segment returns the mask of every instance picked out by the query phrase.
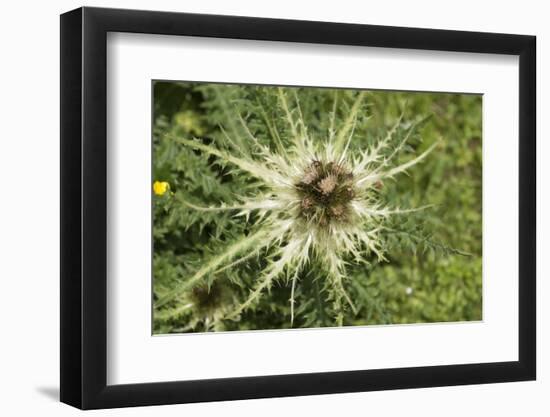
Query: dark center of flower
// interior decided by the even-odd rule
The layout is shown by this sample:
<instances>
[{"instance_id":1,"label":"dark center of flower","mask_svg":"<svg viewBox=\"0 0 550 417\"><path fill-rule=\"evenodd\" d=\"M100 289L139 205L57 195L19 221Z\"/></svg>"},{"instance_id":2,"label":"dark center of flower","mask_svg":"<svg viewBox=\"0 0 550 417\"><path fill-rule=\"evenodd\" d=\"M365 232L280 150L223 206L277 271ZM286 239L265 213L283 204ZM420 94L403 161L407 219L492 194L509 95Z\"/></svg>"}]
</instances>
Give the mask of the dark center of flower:
<instances>
[{"instance_id":1,"label":"dark center of flower","mask_svg":"<svg viewBox=\"0 0 550 417\"><path fill-rule=\"evenodd\" d=\"M305 219L313 221L322 226L327 225L332 222L344 222L349 219L350 211L349 204L355 196L355 192L353 182L353 173L343 165L332 162L324 163L320 161L313 161L304 171L303 175L295 185L297 192L301 199L300 213Z\"/></svg>"}]
</instances>

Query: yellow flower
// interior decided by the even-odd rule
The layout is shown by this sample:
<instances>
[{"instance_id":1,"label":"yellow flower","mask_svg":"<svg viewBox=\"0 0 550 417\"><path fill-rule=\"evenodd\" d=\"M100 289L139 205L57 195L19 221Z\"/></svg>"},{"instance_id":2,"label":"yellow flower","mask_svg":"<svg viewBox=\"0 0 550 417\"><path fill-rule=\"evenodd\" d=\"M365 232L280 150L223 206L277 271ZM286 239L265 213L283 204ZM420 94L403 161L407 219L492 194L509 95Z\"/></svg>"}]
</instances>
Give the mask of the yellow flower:
<instances>
[{"instance_id":1,"label":"yellow flower","mask_svg":"<svg viewBox=\"0 0 550 417\"><path fill-rule=\"evenodd\" d=\"M177 113L174 117L176 124L180 126L186 132L200 136L204 134L203 128L202 128L200 119L197 114L192 111L186 111Z\"/></svg>"},{"instance_id":2,"label":"yellow flower","mask_svg":"<svg viewBox=\"0 0 550 417\"><path fill-rule=\"evenodd\" d=\"M170 188L170 186L168 182L162 181L164 182L156 181L155 181L153 185L153 190L156 195L164 195Z\"/></svg>"}]
</instances>

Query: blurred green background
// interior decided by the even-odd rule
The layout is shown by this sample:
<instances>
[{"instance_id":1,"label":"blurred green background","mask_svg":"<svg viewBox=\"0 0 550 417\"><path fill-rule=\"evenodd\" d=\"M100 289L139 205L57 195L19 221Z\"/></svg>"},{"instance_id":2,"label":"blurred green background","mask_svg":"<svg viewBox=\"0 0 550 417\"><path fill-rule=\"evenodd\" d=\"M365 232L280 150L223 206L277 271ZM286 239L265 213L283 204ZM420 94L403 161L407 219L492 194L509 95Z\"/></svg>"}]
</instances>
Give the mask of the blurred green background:
<instances>
[{"instance_id":1,"label":"blurred green background","mask_svg":"<svg viewBox=\"0 0 550 417\"><path fill-rule=\"evenodd\" d=\"M389 201L408 207L435 204L433 208L423 214L398 220L406 223L407 234L388 236L388 262L350 266L347 287L358 308L357 314L347 311L343 325L364 325L482 320L482 97L478 95L404 92L370 91L365 100L365 119L357 126L355 146L359 148L384 135L405 108L403 128L415 120L430 115L412 139L409 151L418 154L441 137L443 142L426 159L397 180L384 185L383 195ZM248 233L247 224L233 222L230 213L209 214L193 212L176 201L180 192L202 205L230 202L247 186L246 181L231 173L231 168L182 146L175 138L199 138L214 143L222 134L220 126L229 131L238 132L235 110L244 117L253 133L260 135L269 127L273 105L267 87L221 85L155 81L154 85L153 181L169 183L169 188L153 194L154 213L153 228L154 244L153 265L154 299L161 297L191 275L205 259L219 251L232 237ZM229 269L209 285L195 288L162 308L154 310L154 333L267 329L289 328L289 286L283 280L262 297L259 303L235 320L219 320L246 296L263 265L260 258L238 268ZM330 308L318 280L306 278L301 281L297 296L295 327L333 326ZM298 91L309 130L321 136L326 129L327 114L331 107L333 90L301 87ZM343 91L341 117L345 115L355 91Z\"/></svg>"}]
</instances>

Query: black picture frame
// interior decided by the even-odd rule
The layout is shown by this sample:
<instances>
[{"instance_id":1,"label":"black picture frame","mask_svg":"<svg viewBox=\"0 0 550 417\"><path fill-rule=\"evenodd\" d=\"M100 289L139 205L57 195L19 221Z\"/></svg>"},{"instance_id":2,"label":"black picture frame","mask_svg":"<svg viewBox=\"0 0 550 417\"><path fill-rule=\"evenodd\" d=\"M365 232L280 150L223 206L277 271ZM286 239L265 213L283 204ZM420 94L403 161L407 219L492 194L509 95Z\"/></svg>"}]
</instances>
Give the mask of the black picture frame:
<instances>
[{"instance_id":1,"label":"black picture frame","mask_svg":"<svg viewBox=\"0 0 550 417\"><path fill-rule=\"evenodd\" d=\"M531 36L334 23L226 16L95 8L84 7L61 15L61 310L61 401L82 409L89 409L335 393L533 380L536 376L536 140L536 38ZM519 361L334 372L133 384L108 386L106 382L107 368L107 183L106 40L108 32L120 32L328 44L515 55L519 56L519 243Z\"/></svg>"}]
</instances>

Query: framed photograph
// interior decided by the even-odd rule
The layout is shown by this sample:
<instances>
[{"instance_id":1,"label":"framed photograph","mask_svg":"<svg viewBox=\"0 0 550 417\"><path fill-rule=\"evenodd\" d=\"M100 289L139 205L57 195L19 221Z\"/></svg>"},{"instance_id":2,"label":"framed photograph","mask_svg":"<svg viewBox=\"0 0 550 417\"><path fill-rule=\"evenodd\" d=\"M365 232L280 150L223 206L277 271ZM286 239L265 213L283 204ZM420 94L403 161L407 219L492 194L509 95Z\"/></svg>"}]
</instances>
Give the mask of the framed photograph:
<instances>
[{"instance_id":1,"label":"framed photograph","mask_svg":"<svg viewBox=\"0 0 550 417\"><path fill-rule=\"evenodd\" d=\"M535 37L530 36L228 16L91 8L84 7L61 15L61 401L85 409L533 380L536 374L535 259L536 248L535 137Z\"/></svg>"}]
</instances>

